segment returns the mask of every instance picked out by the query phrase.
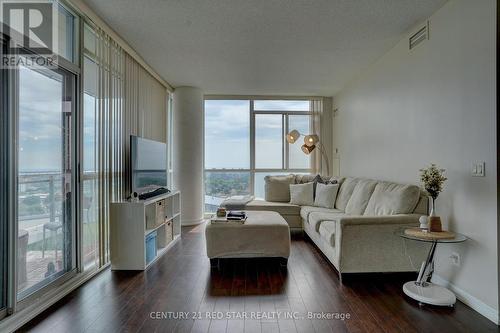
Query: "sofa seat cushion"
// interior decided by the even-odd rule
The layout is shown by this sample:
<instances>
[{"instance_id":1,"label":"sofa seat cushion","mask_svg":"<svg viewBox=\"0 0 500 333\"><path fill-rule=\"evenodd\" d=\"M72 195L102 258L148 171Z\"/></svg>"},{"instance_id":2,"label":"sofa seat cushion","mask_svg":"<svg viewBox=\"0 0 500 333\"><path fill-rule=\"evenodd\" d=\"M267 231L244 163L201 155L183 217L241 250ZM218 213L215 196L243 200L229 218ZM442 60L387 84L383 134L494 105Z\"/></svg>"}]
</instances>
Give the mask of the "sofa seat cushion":
<instances>
[{"instance_id":1,"label":"sofa seat cushion","mask_svg":"<svg viewBox=\"0 0 500 333\"><path fill-rule=\"evenodd\" d=\"M363 215L374 190L378 182L374 180L366 179L360 179L357 183L353 190L351 197L348 202L346 206L345 212L350 215Z\"/></svg>"},{"instance_id":2,"label":"sofa seat cushion","mask_svg":"<svg viewBox=\"0 0 500 333\"><path fill-rule=\"evenodd\" d=\"M307 221L309 217L309 214L313 212L330 213L343 213L343 212L337 209L331 209L322 207L310 206L303 206L301 207L300 208L300 215L304 221Z\"/></svg>"},{"instance_id":3,"label":"sofa seat cushion","mask_svg":"<svg viewBox=\"0 0 500 333\"><path fill-rule=\"evenodd\" d=\"M335 246L335 234L336 222L334 221L324 221L320 224L319 229L319 233L322 239L326 242L333 247Z\"/></svg>"},{"instance_id":4,"label":"sofa seat cushion","mask_svg":"<svg viewBox=\"0 0 500 333\"><path fill-rule=\"evenodd\" d=\"M272 202L259 199L256 199L251 201L246 205L245 209L255 211L274 211L282 215L299 215L301 208L300 206L282 202Z\"/></svg>"},{"instance_id":5,"label":"sofa seat cushion","mask_svg":"<svg viewBox=\"0 0 500 333\"><path fill-rule=\"evenodd\" d=\"M373 216L382 215L408 214L413 212L419 200L421 191L418 186L405 184L406 185L389 182L379 182L376 186L366 208L364 215Z\"/></svg>"},{"instance_id":6,"label":"sofa seat cushion","mask_svg":"<svg viewBox=\"0 0 500 333\"><path fill-rule=\"evenodd\" d=\"M313 227L316 232L319 232L319 229L321 225L324 221L335 221L340 217L346 216L345 215L345 214L341 212L336 213L330 212L331 213L325 212L313 212L309 214L309 219L308 217L307 223Z\"/></svg>"}]
</instances>

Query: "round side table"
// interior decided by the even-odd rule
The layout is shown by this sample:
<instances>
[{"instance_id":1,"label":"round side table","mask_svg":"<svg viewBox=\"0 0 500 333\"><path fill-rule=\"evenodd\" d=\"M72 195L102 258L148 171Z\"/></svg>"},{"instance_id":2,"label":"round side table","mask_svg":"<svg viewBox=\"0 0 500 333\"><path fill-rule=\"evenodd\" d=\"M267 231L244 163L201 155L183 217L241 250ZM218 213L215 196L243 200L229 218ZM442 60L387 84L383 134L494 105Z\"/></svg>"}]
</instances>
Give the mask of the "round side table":
<instances>
[{"instance_id":1,"label":"round side table","mask_svg":"<svg viewBox=\"0 0 500 333\"><path fill-rule=\"evenodd\" d=\"M401 229L399 232L399 236L406 239L423 242L432 243L426 261L423 262L416 281L412 281L406 282L403 286L403 290L406 295L420 303L442 306L453 306L456 302L456 297L451 291L444 287L434 284L430 282L434 271L434 256L436 249L438 243L458 243L466 241L468 238L461 234L455 233L449 238L439 238L437 233L435 238L432 233L427 233L420 236L414 233L409 234L405 231L408 229Z\"/></svg>"}]
</instances>

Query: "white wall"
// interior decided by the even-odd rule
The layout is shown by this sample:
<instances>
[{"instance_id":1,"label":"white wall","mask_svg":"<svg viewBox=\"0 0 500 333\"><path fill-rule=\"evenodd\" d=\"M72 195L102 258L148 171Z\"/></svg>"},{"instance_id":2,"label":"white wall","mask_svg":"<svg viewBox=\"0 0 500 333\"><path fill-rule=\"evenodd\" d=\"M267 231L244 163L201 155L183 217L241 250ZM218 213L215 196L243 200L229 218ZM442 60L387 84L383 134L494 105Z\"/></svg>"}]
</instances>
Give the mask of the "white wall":
<instances>
[{"instance_id":1,"label":"white wall","mask_svg":"<svg viewBox=\"0 0 500 333\"><path fill-rule=\"evenodd\" d=\"M437 252L437 274L468 295L487 305L486 310L498 315L496 135L496 36L496 2L492 0L452 0L430 17L430 38L412 51L408 50L408 35L359 78L334 97L334 103L338 110L335 120L335 143L339 149L340 171L343 175L365 176L402 182L418 183L418 170L433 162L444 168L449 179L444 192L437 202L437 210L447 228L467 235L471 240L459 245L439 245ZM486 161L486 177L479 178L470 176L471 164L475 161ZM461 267L452 266L448 257L452 251L459 252L462 262Z\"/></svg>"}]
</instances>

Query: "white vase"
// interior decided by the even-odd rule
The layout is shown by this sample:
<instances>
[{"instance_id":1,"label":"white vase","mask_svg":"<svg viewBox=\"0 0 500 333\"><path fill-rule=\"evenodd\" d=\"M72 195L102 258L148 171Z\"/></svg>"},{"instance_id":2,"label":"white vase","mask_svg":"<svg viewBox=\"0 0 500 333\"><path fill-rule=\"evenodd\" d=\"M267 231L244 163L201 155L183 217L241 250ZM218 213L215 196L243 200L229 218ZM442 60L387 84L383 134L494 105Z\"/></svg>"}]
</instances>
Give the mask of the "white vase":
<instances>
[{"instance_id":1,"label":"white vase","mask_svg":"<svg viewBox=\"0 0 500 333\"><path fill-rule=\"evenodd\" d=\"M432 199L431 197L431 207L430 216L432 217L436 216L435 207L435 199Z\"/></svg>"}]
</instances>

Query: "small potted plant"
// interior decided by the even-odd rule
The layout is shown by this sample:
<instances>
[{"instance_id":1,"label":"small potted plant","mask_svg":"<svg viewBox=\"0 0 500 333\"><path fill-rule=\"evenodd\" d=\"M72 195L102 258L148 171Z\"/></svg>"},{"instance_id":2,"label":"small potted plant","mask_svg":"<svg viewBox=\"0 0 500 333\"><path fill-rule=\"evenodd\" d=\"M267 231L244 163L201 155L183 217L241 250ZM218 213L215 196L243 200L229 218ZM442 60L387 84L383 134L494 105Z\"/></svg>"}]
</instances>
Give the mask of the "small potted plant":
<instances>
[{"instance_id":1,"label":"small potted plant","mask_svg":"<svg viewBox=\"0 0 500 333\"><path fill-rule=\"evenodd\" d=\"M430 167L420 170L420 178L425 190L432 199L432 205L429 220L429 231L434 232L438 232L442 231L441 221L439 216L436 215L436 208L435 204L436 200L439 195L443 190L444 184L447 179L444 175L445 169L438 168L435 164L431 164Z\"/></svg>"}]
</instances>

